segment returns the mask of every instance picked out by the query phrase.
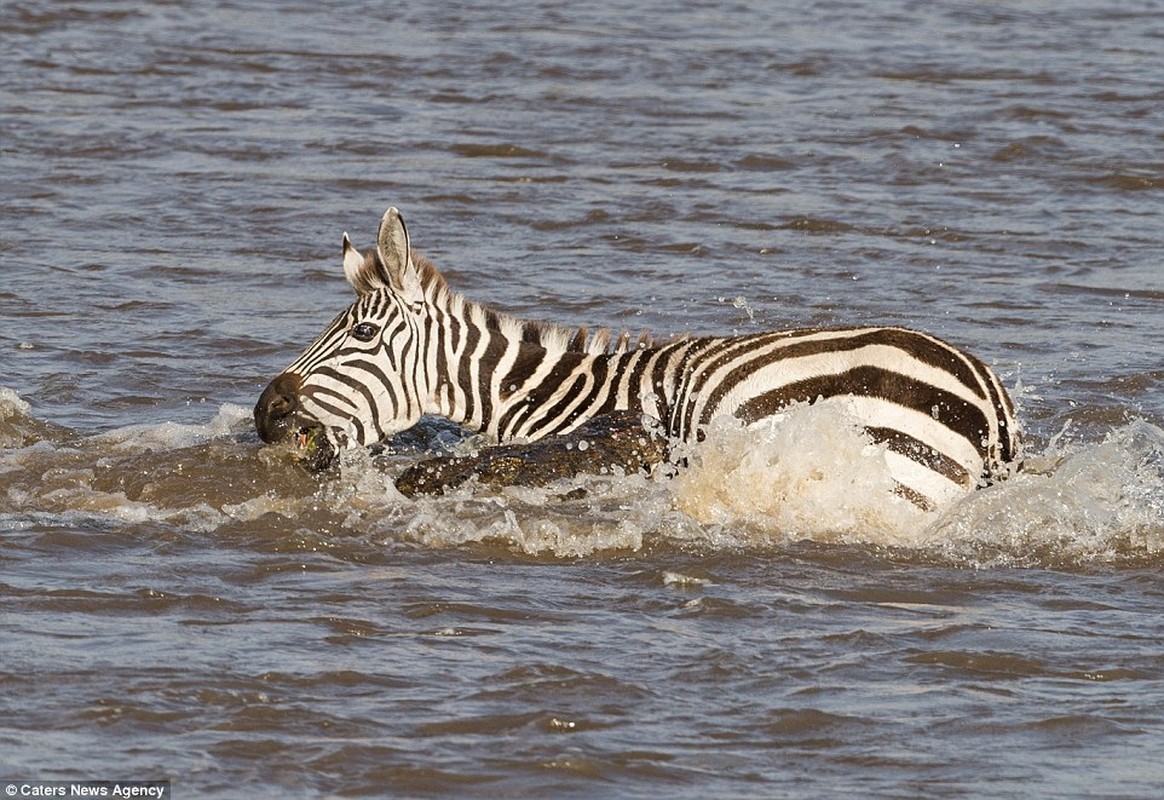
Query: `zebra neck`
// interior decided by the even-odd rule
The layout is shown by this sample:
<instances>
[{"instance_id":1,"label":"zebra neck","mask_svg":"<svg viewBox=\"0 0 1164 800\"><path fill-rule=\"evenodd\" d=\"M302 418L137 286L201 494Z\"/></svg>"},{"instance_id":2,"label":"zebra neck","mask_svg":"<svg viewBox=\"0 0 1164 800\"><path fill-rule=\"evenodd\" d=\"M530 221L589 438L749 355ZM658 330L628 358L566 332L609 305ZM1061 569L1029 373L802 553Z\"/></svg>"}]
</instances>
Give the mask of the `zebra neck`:
<instances>
[{"instance_id":1,"label":"zebra neck","mask_svg":"<svg viewBox=\"0 0 1164 800\"><path fill-rule=\"evenodd\" d=\"M676 348L673 344L666 346L596 354L568 352L553 355L547 354L535 364L533 359L524 363L525 369L535 368L527 380L507 383L497 397L504 410L497 418L492 432L500 440L524 439L531 440L550 435L567 433L598 416L624 410L640 411L659 420L667 420L678 388L672 362Z\"/></svg>"},{"instance_id":2,"label":"zebra neck","mask_svg":"<svg viewBox=\"0 0 1164 800\"><path fill-rule=\"evenodd\" d=\"M526 342L510 348L494 343L478 354L447 361L438 378L428 413L436 413L499 442L536 440L545 436L567 433L596 416L622 410L643 410L654 415L662 414L663 402L645 403L643 397L655 393L653 367L658 362L656 350L647 349L613 353L591 353L550 349ZM672 394L660 387L661 398Z\"/></svg>"},{"instance_id":3,"label":"zebra neck","mask_svg":"<svg viewBox=\"0 0 1164 800\"><path fill-rule=\"evenodd\" d=\"M644 338L636 348L623 339L612 343L608 331L600 330L588 336L586 330L522 320L452 293L439 293L429 299L427 343L422 349L424 413L437 414L498 441L530 440L571 431L593 417L618 410L640 410L664 420L676 390L672 358L676 342L652 348Z\"/></svg>"}]
</instances>

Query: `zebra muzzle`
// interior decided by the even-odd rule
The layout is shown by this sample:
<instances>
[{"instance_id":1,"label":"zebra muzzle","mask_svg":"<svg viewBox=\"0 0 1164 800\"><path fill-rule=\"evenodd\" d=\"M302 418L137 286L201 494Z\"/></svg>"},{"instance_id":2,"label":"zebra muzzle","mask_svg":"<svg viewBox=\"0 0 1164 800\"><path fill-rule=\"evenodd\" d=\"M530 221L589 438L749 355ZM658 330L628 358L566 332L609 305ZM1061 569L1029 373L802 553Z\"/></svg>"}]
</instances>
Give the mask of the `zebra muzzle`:
<instances>
[{"instance_id":1,"label":"zebra muzzle","mask_svg":"<svg viewBox=\"0 0 1164 800\"><path fill-rule=\"evenodd\" d=\"M283 373L275 378L262 393L254 409L254 417L256 429L261 439L268 444L290 443L295 449L294 461L310 471L320 471L326 469L335 461L336 449L328 438L322 425L317 421L303 414L300 393L302 386L301 377L291 373Z\"/></svg>"},{"instance_id":2,"label":"zebra muzzle","mask_svg":"<svg viewBox=\"0 0 1164 800\"><path fill-rule=\"evenodd\" d=\"M282 373L269 384L260 396L254 409L254 417L256 429L262 440L269 444L277 443L288 439L294 431L304 426L299 418L300 406L299 393L303 382L298 376L290 373Z\"/></svg>"}]
</instances>

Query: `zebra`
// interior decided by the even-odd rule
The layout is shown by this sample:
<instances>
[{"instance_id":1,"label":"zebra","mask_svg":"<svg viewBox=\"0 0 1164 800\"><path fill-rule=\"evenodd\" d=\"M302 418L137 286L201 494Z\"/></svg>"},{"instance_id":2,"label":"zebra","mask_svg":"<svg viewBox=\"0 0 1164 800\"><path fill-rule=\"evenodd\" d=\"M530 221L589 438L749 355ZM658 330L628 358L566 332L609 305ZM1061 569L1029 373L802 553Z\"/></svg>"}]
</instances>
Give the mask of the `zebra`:
<instances>
[{"instance_id":1,"label":"zebra","mask_svg":"<svg viewBox=\"0 0 1164 800\"><path fill-rule=\"evenodd\" d=\"M923 508L934 509L974 488L1005 478L1021 466L1021 440L1013 403L997 375L980 360L931 335L899 326L793 329L724 337L680 336L657 343L645 334L633 343L629 335L522 320L454 293L435 266L412 248L403 217L394 206L380 220L375 249L361 255L344 232L342 248L344 274L358 297L263 391L254 410L257 431L264 442L323 440L329 451L378 444L415 425L423 415L441 415L498 443L530 441L571 431L596 416L624 410L640 411L678 441L698 441L714 418L727 415L746 425L768 420L795 403L839 402L884 450L887 466L901 493Z\"/></svg>"}]
</instances>

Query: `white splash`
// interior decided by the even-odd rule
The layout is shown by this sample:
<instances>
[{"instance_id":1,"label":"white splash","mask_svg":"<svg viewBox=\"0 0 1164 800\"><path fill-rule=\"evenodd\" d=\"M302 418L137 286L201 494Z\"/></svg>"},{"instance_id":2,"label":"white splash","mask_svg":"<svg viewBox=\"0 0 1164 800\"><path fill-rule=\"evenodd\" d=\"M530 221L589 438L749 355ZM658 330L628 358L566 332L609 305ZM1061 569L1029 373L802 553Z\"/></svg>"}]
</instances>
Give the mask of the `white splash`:
<instances>
[{"instance_id":1,"label":"white splash","mask_svg":"<svg viewBox=\"0 0 1164 800\"><path fill-rule=\"evenodd\" d=\"M1164 551L1164 431L1146 422L1134 422L1111 431L1101 443L1075 443L1031 459L1026 470L1004 483L970 493L939 513L923 511L897 493L884 452L840 407L819 405L793 407L779 419L746 429L730 421L714 424L706 440L686 451L687 462L671 476L586 476L542 488L493 488L472 482L438 497L404 498L361 451L346 456L342 477L321 491L321 503L344 511L344 526L391 540L401 539L436 548L486 544L525 554L567 558L640 550L658 546L701 550L779 550L793 540L887 547L938 557L969 566L1077 563L1084 560L1142 558Z\"/></svg>"},{"instance_id":2,"label":"white splash","mask_svg":"<svg viewBox=\"0 0 1164 800\"><path fill-rule=\"evenodd\" d=\"M1011 480L968 494L939 513L922 511L895 493L883 446L876 445L838 406L793 406L780 418L746 429L730 421L714 424L707 439L686 451L686 466L673 470L673 477L633 475L585 476L543 488L494 488L471 483L438 497L405 498L394 488L393 475L361 449L343 452L340 474L317 485L303 480L277 483L287 465L265 459L266 448L244 458L248 446L229 439L251 426L249 410L227 403L205 424L134 425L95 436L27 442L21 435L0 446L0 516L12 526L47 515L67 525L164 523L205 532L242 525L262 525L269 514L317 530L344 529L387 542L406 541L434 549L479 544L524 554L571 558L659 549L779 551L793 541L890 547L973 567L1070 565L1092 561L1135 562L1164 556L1164 429L1137 419L1109 430L1101 441L1054 441ZM115 469L139 477L142 469L158 470L158 480L177 477L172 493L128 498L116 481L98 479ZM25 401L9 389L0 389L0 429L38 424ZM238 482L234 491L220 491L214 465L221 463ZM210 463L198 445L221 439ZM420 457L416 453L397 457L399 469Z\"/></svg>"},{"instance_id":3,"label":"white splash","mask_svg":"<svg viewBox=\"0 0 1164 800\"><path fill-rule=\"evenodd\" d=\"M922 550L968 565L1034 565L1151 557L1164 552L1164 429L1139 419L1112 430L1099 443L1052 444L1045 453L1029 457L1025 469L1009 480L965 495L939 512L925 512L895 494L883 451L838 410L819 405L795 407L761 430L723 424L692 452L689 469L681 470L673 481L675 506L721 537L726 530L760 546L792 540L853 543Z\"/></svg>"},{"instance_id":4,"label":"white splash","mask_svg":"<svg viewBox=\"0 0 1164 800\"><path fill-rule=\"evenodd\" d=\"M1112 430L1099 443L1076 443L1061 448L1054 444L1045 454L1029 460L1027 468L1007 482L973 494L949 510L930 527L930 542L951 556L980 564L1022 565L1027 564L1070 563L1131 557L1151 557L1164 552L1164 430L1141 419Z\"/></svg>"},{"instance_id":5,"label":"white splash","mask_svg":"<svg viewBox=\"0 0 1164 800\"><path fill-rule=\"evenodd\" d=\"M14 391L5 387L0 387L0 448L16 447L25 443L27 425L31 412L31 406ZM4 465L0 464L0 470Z\"/></svg>"},{"instance_id":6,"label":"white splash","mask_svg":"<svg viewBox=\"0 0 1164 800\"><path fill-rule=\"evenodd\" d=\"M675 507L702 523L747 527L768 538L774 533L784 540L852 541L909 546L919 544L919 534L932 517L898 494L886 458L886 447L874 444L868 434L839 406L822 403L794 405L781 415L745 428L732 419L715 420L708 430L706 439L687 453L688 467L679 470L673 481Z\"/></svg>"},{"instance_id":7,"label":"white splash","mask_svg":"<svg viewBox=\"0 0 1164 800\"><path fill-rule=\"evenodd\" d=\"M165 451L194 446L214 439L233 435L249 429L253 424L251 411L238 405L227 403L220 406L215 417L206 424L187 424L171 422L130 425L90 437L93 442L110 445L118 449L139 452L154 450Z\"/></svg>"},{"instance_id":8,"label":"white splash","mask_svg":"<svg viewBox=\"0 0 1164 800\"><path fill-rule=\"evenodd\" d=\"M31 405L11 389L6 387L0 387L0 422L29 416L31 409Z\"/></svg>"}]
</instances>

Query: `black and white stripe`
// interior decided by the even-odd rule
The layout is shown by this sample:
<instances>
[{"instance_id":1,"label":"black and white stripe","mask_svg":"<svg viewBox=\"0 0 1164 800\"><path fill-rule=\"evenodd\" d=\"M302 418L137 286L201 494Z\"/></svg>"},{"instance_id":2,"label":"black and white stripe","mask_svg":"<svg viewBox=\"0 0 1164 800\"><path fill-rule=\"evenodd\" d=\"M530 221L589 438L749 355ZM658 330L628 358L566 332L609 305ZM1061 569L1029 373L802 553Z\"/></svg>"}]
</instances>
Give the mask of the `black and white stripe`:
<instances>
[{"instance_id":1,"label":"black and white stripe","mask_svg":"<svg viewBox=\"0 0 1164 800\"><path fill-rule=\"evenodd\" d=\"M718 416L729 415L747 423L761 422L796 402L839 402L885 448L890 470L905 492L923 506L936 505L981 483L1004 477L1020 463L1019 431L1011 401L996 375L984 363L931 335L896 327L780 331L725 338L681 338L657 345L644 338L634 345L624 336L611 343L608 331L587 332L516 319L452 293L434 266L412 254L403 220L394 207L381 220L376 251L362 257L344 236L344 271L359 297L271 384L256 407L256 423L265 440L274 441L301 427L321 426L337 445L370 445L414 425L423 414L439 414L500 441L532 440L569 431L598 414L636 408L661 421L671 436L694 439Z\"/></svg>"}]
</instances>

